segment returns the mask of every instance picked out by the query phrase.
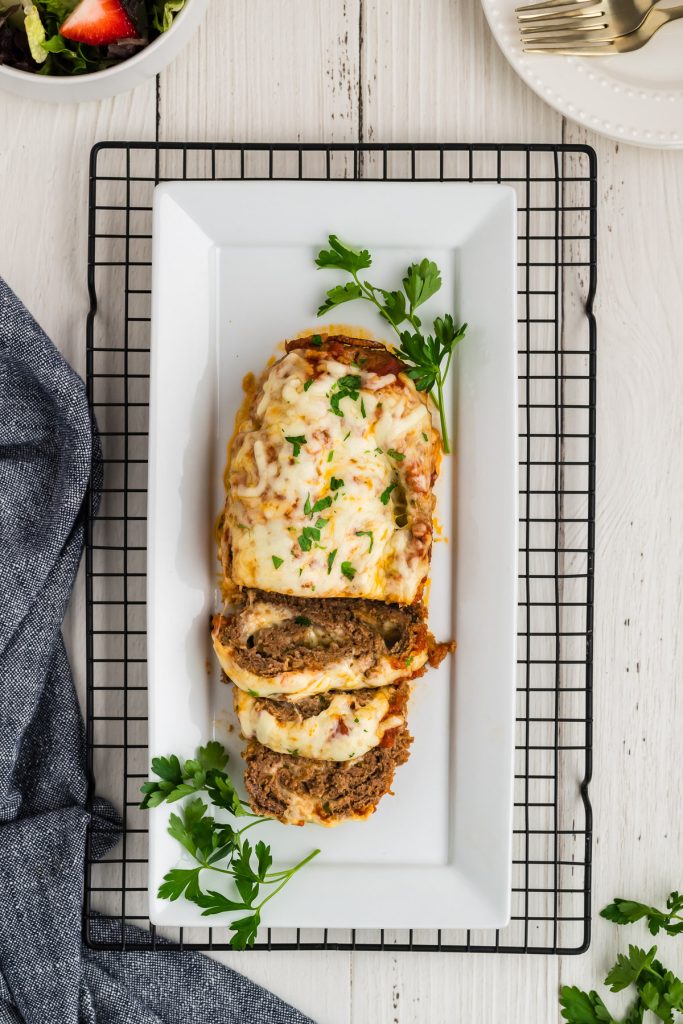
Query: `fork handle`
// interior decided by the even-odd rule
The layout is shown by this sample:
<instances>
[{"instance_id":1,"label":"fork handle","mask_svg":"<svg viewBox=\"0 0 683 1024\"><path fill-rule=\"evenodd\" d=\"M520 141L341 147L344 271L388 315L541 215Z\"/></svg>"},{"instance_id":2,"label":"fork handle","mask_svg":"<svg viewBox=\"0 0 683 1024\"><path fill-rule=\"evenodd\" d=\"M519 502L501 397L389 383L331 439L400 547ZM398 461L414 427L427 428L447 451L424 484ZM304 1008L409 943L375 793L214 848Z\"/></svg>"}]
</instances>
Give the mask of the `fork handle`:
<instances>
[{"instance_id":1,"label":"fork handle","mask_svg":"<svg viewBox=\"0 0 683 1024\"><path fill-rule=\"evenodd\" d=\"M658 7L654 8L645 19L649 28L651 25L653 33L670 21L674 21L683 17L683 3L673 7L663 9Z\"/></svg>"}]
</instances>

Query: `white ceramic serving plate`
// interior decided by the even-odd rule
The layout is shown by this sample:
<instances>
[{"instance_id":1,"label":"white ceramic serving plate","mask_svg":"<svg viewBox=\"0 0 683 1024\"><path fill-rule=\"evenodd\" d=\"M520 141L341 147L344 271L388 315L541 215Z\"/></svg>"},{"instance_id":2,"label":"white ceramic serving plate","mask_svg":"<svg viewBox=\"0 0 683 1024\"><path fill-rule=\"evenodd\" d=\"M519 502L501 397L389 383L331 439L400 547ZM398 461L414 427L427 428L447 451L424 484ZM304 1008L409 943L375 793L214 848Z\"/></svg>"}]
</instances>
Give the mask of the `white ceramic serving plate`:
<instances>
[{"instance_id":1,"label":"white ceramic serving plate","mask_svg":"<svg viewBox=\"0 0 683 1024\"><path fill-rule=\"evenodd\" d=\"M564 115L592 130L622 142L658 148L683 148L683 21L673 22L660 29L646 46L636 51L612 56L576 57L526 54L522 51L514 8L526 0L482 0L482 5L492 31L503 52L515 70L540 97ZM664 0L663 6L672 6L671 2Z\"/></svg>"},{"instance_id":2,"label":"white ceramic serving plate","mask_svg":"<svg viewBox=\"0 0 683 1024\"><path fill-rule=\"evenodd\" d=\"M293 863L317 846L322 854L268 905L267 925L297 927L494 927L507 922L510 904L513 728L516 619L517 480L515 269L515 193L498 185L440 183L255 181L161 184L155 194L148 535L149 753L191 756L197 746L216 736L232 751L232 776L241 781L241 740L232 715L230 687L221 683L210 648L209 617L219 606L212 525L223 501L222 470L245 373L262 370L280 340L322 323L314 316L321 297L342 276L314 269L314 259L330 232L369 248L376 259L370 280L398 283L409 263L428 255L442 267L443 288L424 308L424 317L454 310L471 325L456 362L448 395L457 455L445 459L438 487L438 517L448 540L434 545L429 624L439 639L458 638L457 654L417 683L409 720L415 740L410 761L396 773L394 797L386 796L370 820L330 829L269 824L259 830L281 864ZM184 862L181 848L167 834L168 806L150 812L150 918L157 924L208 924L192 903L157 901L155 894L164 873ZM374 311L356 303L342 308L346 321L383 333Z\"/></svg>"},{"instance_id":3,"label":"white ceramic serving plate","mask_svg":"<svg viewBox=\"0 0 683 1024\"><path fill-rule=\"evenodd\" d=\"M175 16L171 28L130 58L104 70L82 75L66 76L47 76L18 70L7 65L0 65L0 88L23 98L52 102L77 103L108 98L127 91L150 80L172 61L181 52L199 26L206 12L208 0L188 0L184 8Z\"/></svg>"}]
</instances>

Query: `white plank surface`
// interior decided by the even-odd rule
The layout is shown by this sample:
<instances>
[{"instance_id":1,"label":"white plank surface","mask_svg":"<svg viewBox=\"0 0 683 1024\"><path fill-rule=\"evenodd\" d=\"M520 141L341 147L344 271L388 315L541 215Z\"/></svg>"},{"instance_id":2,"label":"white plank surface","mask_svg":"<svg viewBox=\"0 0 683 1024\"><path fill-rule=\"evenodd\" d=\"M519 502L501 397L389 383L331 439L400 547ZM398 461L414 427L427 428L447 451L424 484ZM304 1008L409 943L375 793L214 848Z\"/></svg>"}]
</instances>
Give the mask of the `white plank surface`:
<instances>
[{"instance_id":1,"label":"white plank surface","mask_svg":"<svg viewBox=\"0 0 683 1024\"><path fill-rule=\"evenodd\" d=\"M677 810L683 775L677 730L683 665L679 629L682 613L683 406L677 393L683 372L683 155L622 147L563 122L516 78L490 37L477 0L278 0L214 0L203 31L161 79L160 138L280 141L586 141L596 147L600 163L599 219L598 498L595 658L594 898L598 909L616 893L658 899L680 883L681 825ZM285 953L229 954L220 957L301 1007L321 1024L466 1024L474 1020L537 1024L558 1022L557 989L560 981L596 986L627 936L597 919L591 953L581 958L514 957L408 954ZM87 163L89 147L97 138L154 138L154 86L112 101L62 109L0 98L0 269L77 368L84 366ZM78 593L67 625L77 676L83 663L83 609ZM670 941L666 953L680 969L683 955Z\"/></svg>"}]
</instances>

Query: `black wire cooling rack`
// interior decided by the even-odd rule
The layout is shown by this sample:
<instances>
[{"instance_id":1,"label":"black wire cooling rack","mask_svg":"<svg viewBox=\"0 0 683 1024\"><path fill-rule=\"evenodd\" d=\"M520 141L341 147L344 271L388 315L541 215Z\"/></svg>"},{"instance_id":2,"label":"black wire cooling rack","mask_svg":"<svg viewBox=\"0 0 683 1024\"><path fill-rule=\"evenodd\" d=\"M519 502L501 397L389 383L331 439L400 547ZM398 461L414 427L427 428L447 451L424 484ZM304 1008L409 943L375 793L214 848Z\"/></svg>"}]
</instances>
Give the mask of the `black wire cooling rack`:
<instances>
[{"instance_id":1,"label":"black wire cooling rack","mask_svg":"<svg viewBox=\"0 0 683 1024\"><path fill-rule=\"evenodd\" d=\"M557 145L276 145L104 143L91 154L88 279L91 306L87 326L87 387L101 434L104 462L104 489L98 515L89 517L86 559L87 615L87 750L92 792L109 797L122 812L125 827L121 841L103 860L95 860L96 836L89 836L85 883L84 936L91 947L114 949L153 949L168 939L176 948L229 949L226 928L154 929L147 920L147 821L138 807L139 788L148 771L146 703L146 506L148 389L150 334L152 192L158 182L182 179L317 179L366 178L509 183L518 198L519 388L519 615L514 813L513 914L510 926L496 932L405 930L261 929L256 948L578 953L590 942L592 710L592 645L594 540L596 333L592 307L596 281L596 157L589 147Z\"/></svg>"}]
</instances>

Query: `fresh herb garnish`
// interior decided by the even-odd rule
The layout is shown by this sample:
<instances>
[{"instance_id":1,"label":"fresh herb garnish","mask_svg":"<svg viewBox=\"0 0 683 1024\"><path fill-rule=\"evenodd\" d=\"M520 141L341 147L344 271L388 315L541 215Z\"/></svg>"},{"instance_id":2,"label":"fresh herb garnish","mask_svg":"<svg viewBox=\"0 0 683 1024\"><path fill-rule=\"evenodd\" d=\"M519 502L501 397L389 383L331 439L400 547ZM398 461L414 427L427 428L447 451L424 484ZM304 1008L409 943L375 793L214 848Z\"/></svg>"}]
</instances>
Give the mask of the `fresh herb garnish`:
<instances>
[{"instance_id":1,"label":"fresh herb garnish","mask_svg":"<svg viewBox=\"0 0 683 1024\"><path fill-rule=\"evenodd\" d=\"M319 317L342 303L359 299L367 300L376 307L381 317L391 325L400 340L398 354L409 366L408 374L418 390L428 392L439 411L444 451L450 453L443 388L449 370L454 349L466 334L467 324L457 326L450 314L433 319L433 334L423 334L421 321L415 311L439 290L442 282L439 267L427 258L409 267L402 282L403 290L388 291L359 278L358 274L372 266L372 259L368 250L355 250L343 244L336 235L329 235L330 250L320 250L315 263L320 268L344 271L351 275L352 281L327 291L325 301L318 310ZM410 329L398 330L403 323L408 323Z\"/></svg>"},{"instance_id":2,"label":"fresh herb garnish","mask_svg":"<svg viewBox=\"0 0 683 1024\"><path fill-rule=\"evenodd\" d=\"M312 385L313 381L312 379L308 379L304 384L303 387L303 392L307 392Z\"/></svg>"},{"instance_id":3,"label":"fresh herb garnish","mask_svg":"<svg viewBox=\"0 0 683 1024\"><path fill-rule=\"evenodd\" d=\"M675 935L683 933L683 916L679 913L683 908L683 896L674 890L667 899L665 911L636 902L621 898L617 898L600 912L600 916L615 923L622 925L635 922L645 917L650 933L656 936L661 929L670 935Z\"/></svg>"},{"instance_id":4,"label":"fresh herb garnish","mask_svg":"<svg viewBox=\"0 0 683 1024\"><path fill-rule=\"evenodd\" d=\"M255 698L257 698L260 696L258 692L252 689L248 689L247 691L249 695Z\"/></svg>"},{"instance_id":5,"label":"fresh herb garnish","mask_svg":"<svg viewBox=\"0 0 683 1024\"><path fill-rule=\"evenodd\" d=\"M405 455L395 450L390 448L391 449L387 449L387 454L392 458L397 461L402 461L405 459Z\"/></svg>"},{"instance_id":6,"label":"fresh herb garnish","mask_svg":"<svg viewBox=\"0 0 683 1024\"><path fill-rule=\"evenodd\" d=\"M356 536L366 536L370 539L370 543L368 553L372 552L374 542L374 538L373 531L356 531Z\"/></svg>"},{"instance_id":7,"label":"fresh herb garnish","mask_svg":"<svg viewBox=\"0 0 683 1024\"><path fill-rule=\"evenodd\" d=\"M304 505L304 514L309 517L311 516L312 512L312 505L310 499L310 494L308 494Z\"/></svg>"},{"instance_id":8,"label":"fresh herb garnish","mask_svg":"<svg viewBox=\"0 0 683 1024\"><path fill-rule=\"evenodd\" d=\"M295 458L299 456L302 446L306 444L306 437L302 435L296 436L285 436L285 440L293 446L293 455Z\"/></svg>"},{"instance_id":9,"label":"fresh herb garnish","mask_svg":"<svg viewBox=\"0 0 683 1024\"><path fill-rule=\"evenodd\" d=\"M303 528L302 532L297 539L299 546L301 550L307 552L311 550L313 542L318 542L320 539L320 530L315 527L307 527L309 526Z\"/></svg>"},{"instance_id":10,"label":"fresh herb garnish","mask_svg":"<svg viewBox=\"0 0 683 1024\"><path fill-rule=\"evenodd\" d=\"M315 527L320 530L324 528L328 524L329 520L321 517L316 520Z\"/></svg>"},{"instance_id":11,"label":"fresh herb garnish","mask_svg":"<svg viewBox=\"0 0 683 1024\"><path fill-rule=\"evenodd\" d=\"M331 574L332 567L336 557L338 549L335 549L328 554L327 563L327 571L328 575Z\"/></svg>"},{"instance_id":12,"label":"fresh herb garnish","mask_svg":"<svg viewBox=\"0 0 683 1024\"><path fill-rule=\"evenodd\" d=\"M247 830L270 820L251 814L247 802L240 799L231 780L224 770L229 757L220 743L213 741L198 750L194 759L181 762L176 755L152 760L152 771L162 782L148 781L141 786L144 798L140 806L146 808L194 794L178 814L170 813L168 831L196 862L192 868L173 869L165 875L157 893L158 898L175 902L181 896L202 908L202 917L230 912L231 945L238 950L254 944L264 905L277 894L298 871L320 852L316 849L292 868L271 871L273 860L270 846L259 840L254 847L242 836ZM216 821L208 812L209 808L196 794L205 791L214 804L238 817L249 817L251 821L238 830L230 824ZM235 889L231 896L202 887L202 872L212 871L230 879ZM244 917L234 918L238 912L247 912Z\"/></svg>"},{"instance_id":13,"label":"fresh herb garnish","mask_svg":"<svg viewBox=\"0 0 683 1024\"><path fill-rule=\"evenodd\" d=\"M428 442L429 439L427 434L423 431L422 433L422 437L425 442Z\"/></svg>"},{"instance_id":14,"label":"fresh herb garnish","mask_svg":"<svg viewBox=\"0 0 683 1024\"><path fill-rule=\"evenodd\" d=\"M328 508L332 505L332 499L329 495L321 499L320 499L315 502L310 511L310 517Z\"/></svg>"},{"instance_id":15,"label":"fresh herb garnish","mask_svg":"<svg viewBox=\"0 0 683 1024\"><path fill-rule=\"evenodd\" d=\"M341 565L341 571L343 575L347 578L352 581L356 575L357 571L350 562L344 561Z\"/></svg>"},{"instance_id":16,"label":"fresh herb garnish","mask_svg":"<svg viewBox=\"0 0 683 1024\"><path fill-rule=\"evenodd\" d=\"M320 334L316 334L310 337L310 343L315 347L321 347L323 343L323 340Z\"/></svg>"},{"instance_id":17,"label":"fresh herb garnish","mask_svg":"<svg viewBox=\"0 0 683 1024\"><path fill-rule=\"evenodd\" d=\"M272 557L272 561L275 568L275 569L279 569L282 564L283 564L283 559L280 557L273 555Z\"/></svg>"},{"instance_id":18,"label":"fresh herb garnish","mask_svg":"<svg viewBox=\"0 0 683 1024\"><path fill-rule=\"evenodd\" d=\"M348 431L345 436L344 435L343 441L345 441L350 437L351 431Z\"/></svg>"},{"instance_id":19,"label":"fresh herb garnish","mask_svg":"<svg viewBox=\"0 0 683 1024\"><path fill-rule=\"evenodd\" d=\"M633 986L637 995L621 1024L643 1024L644 1020L656 1020L671 1024L679 1018L673 1014L683 1012L683 982L656 959L657 947L646 950L630 944L628 954L619 954L615 964L605 978L605 983L614 994ZM672 935L681 934L683 930L683 917L677 912L683 909L683 897L676 892L672 892L666 902L667 911L663 911L637 902L618 898L601 911L601 916L621 925L645 919L651 932L656 935L660 929ZM619 1024L596 991L585 992L575 986L562 986L560 994L560 1003L563 1019L569 1024Z\"/></svg>"},{"instance_id":20,"label":"fresh herb garnish","mask_svg":"<svg viewBox=\"0 0 683 1024\"><path fill-rule=\"evenodd\" d=\"M309 626L311 625L311 621L308 617L300 615L295 617L294 622L299 625Z\"/></svg>"},{"instance_id":21,"label":"fresh herb garnish","mask_svg":"<svg viewBox=\"0 0 683 1024\"><path fill-rule=\"evenodd\" d=\"M364 399L361 397L360 409L362 418L366 418L366 411L364 403Z\"/></svg>"},{"instance_id":22,"label":"fresh herb garnish","mask_svg":"<svg viewBox=\"0 0 683 1024\"><path fill-rule=\"evenodd\" d=\"M397 482L393 482L388 485L386 489L381 493L380 498L382 504L386 506L388 503L391 495L393 491L397 486Z\"/></svg>"},{"instance_id":23,"label":"fresh herb garnish","mask_svg":"<svg viewBox=\"0 0 683 1024\"><path fill-rule=\"evenodd\" d=\"M344 486L344 481L343 479L332 476L330 482L330 487L333 493Z\"/></svg>"},{"instance_id":24,"label":"fresh herb garnish","mask_svg":"<svg viewBox=\"0 0 683 1024\"><path fill-rule=\"evenodd\" d=\"M340 403L342 399L348 397L355 401L359 399L361 380L360 376L346 375L337 380L332 386L330 393L330 408L338 417L342 417L343 413L340 408Z\"/></svg>"},{"instance_id":25,"label":"fresh herb garnish","mask_svg":"<svg viewBox=\"0 0 683 1024\"><path fill-rule=\"evenodd\" d=\"M331 450L328 454L327 458L327 462L329 463L333 460L334 456L334 450Z\"/></svg>"}]
</instances>

